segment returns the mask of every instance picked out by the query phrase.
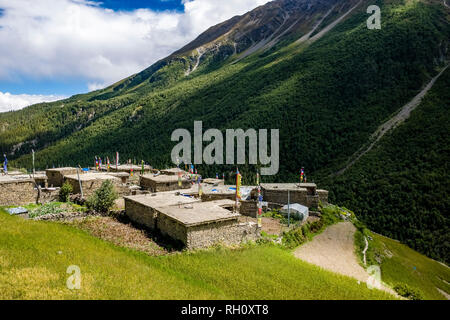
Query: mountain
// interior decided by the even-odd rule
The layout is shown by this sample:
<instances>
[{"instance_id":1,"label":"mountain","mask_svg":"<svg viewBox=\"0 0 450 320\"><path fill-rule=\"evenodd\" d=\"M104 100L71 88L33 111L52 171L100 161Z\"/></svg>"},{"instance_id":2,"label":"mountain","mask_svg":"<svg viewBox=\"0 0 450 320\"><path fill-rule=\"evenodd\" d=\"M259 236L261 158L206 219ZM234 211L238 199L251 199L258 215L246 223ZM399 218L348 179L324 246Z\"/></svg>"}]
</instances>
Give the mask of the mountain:
<instances>
[{"instance_id":1,"label":"mountain","mask_svg":"<svg viewBox=\"0 0 450 320\"><path fill-rule=\"evenodd\" d=\"M31 169L31 149L36 149L36 166L42 168L58 165L90 165L95 155L112 157L119 150L122 159L143 159L157 167L170 166L170 150L176 145L169 140L174 129L183 128L193 131L194 120L203 120L203 129L252 128L280 128L280 172L275 176L263 177L264 181L298 181L299 168L305 167L309 181L316 181L331 189L333 201L347 205L375 230L398 238L432 257L448 262L448 187L442 180L448 178L441 166L448 161L448 139L442 138L443 132L449 132L444 98L429 98L414 111L409 120L381 139L375 148L361 158L342 176L333 175L356 153L370 141L373 133L416 95L448 63L450 31L449 24L450 12L442 0L281 0L271 2L244 15L238 16L211 28L189 44L141 72L104 89L52 103L38 104L19 111L0 114L0 151L8 153L13 165ZM426 168L426 176L442 175L432 187L397 187L400 169L404 177L417 176L416 168ZM382 24L380 30L367 28L367 7L374 4L381 8ZM230 166L199 166L199 171L207 177L224 171L230 179L235 169ZM417 136L417 125L433 120L430 131L423 127L424 140L407 143L403 140ZM244 183L254 183L255 166L245 165L240 168L244 175ZM418 154L406 149L411 145L418 146L426 143L425 156L410 159ZM439 97L447 84L447 70L437 82L442 87L429 93ZM430 120L423 109L432 104L440 116ZM384 183L365 182L385 169ZM401 128L403 143L393 144ZM438 233L440 245L432 237ZM428 144L436 139L443 144ZM363 170L365 174L363 181L360 174ZM413 120L416 126L408 126ZM407 179L400 183L410 184Z\"/></svg>"}]
</instances>

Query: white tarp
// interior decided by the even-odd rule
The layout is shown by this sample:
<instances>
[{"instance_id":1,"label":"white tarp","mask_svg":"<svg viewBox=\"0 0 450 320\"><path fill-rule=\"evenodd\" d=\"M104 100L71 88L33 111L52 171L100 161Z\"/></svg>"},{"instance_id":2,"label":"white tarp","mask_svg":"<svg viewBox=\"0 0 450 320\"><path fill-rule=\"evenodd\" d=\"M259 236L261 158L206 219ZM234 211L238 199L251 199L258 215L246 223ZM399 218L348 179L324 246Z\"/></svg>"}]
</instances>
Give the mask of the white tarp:
<instances>
[{"instance_id":1,"label":"white tarp","mask_svg":"<svg viewBox=\"0 0 450 320\"><path fill-rule=\"evenodd\" d=\"M297 218L299 220L306 221L309 215L309 208L300 204L296 203L295 203L288 205L290 206L286 205L281 209L281 213L288 214L288 211L290 211L290 215L293 217Z\"/></svg>"}]
</instances>

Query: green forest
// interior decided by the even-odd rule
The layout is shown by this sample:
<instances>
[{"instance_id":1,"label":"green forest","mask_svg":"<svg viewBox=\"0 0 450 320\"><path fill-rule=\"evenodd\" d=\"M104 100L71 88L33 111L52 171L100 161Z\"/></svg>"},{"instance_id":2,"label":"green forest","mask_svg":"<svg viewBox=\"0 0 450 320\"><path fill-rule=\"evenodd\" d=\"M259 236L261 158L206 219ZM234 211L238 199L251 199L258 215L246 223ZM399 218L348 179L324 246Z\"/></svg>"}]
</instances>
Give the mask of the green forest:
<instances>
[{"instance_id":1,"label":"green forest","mask_svg":"<svg viewBox=\"0 0 450 320\"><path fill-rule=\"evenodd\" d=\"M263 181L298 181L300 168L305 167L308 179L330 189L332 200L350 208L374 230L400 240L431 257L448 262L448 177L446 173L448 158L448 93L448 72L410 121L398 129L343 176L331 181L328 177L345 163L350 156L366 143L376 128L413 97L447 63L450 34L448 10L438 1L377 1L383 12L382 29L367 30L365 7L356 10L324 37L310 45L297 45L293 35L268 52L252 55L236 63L232 63L233 57L206 56L195 73L185 76L185 71L190 64L190 58L181 54L160 61L149 68L108 88L56 102L35 105L19 111L0 114L0 151L8 154L11 165L32 170L31 149L36 150L36 169L72 165L92 166L96 155L113 159L117 150L121 159L144 160L155 167L171 167L170 153L175 143L170 140L172 132L179 127L192 131L194 120L203 120L203 129L216 128L223 131L228 128L280 129L280 172L275 176L263 177ZM222 172L233 182L234 166L198 166L199 173L210 177ZM256 166L244 165L239 168L246 184L255 182Z\"/></svg>"}]
</instances>

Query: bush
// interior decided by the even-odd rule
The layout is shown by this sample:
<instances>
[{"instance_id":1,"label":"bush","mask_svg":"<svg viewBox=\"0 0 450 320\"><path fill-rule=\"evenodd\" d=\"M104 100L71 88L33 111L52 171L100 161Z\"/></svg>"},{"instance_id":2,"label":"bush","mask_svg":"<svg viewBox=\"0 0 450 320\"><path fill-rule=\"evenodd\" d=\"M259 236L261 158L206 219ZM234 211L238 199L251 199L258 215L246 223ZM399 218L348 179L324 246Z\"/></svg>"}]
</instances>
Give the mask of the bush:
<instances>
[{"instance_id":1,"label":"bush","mask_svg":"<svg viewBox=\"0 0 450 320\"><path fill-rule=\"evenodd\" d=\"M307 239L303 233L302 228L297 228L283 234L282 243L286 248L291 249L295 248L304 243Z\"/></svg>"},{"instance_id":2,"label":"bush","mask_svg":"<svg viewBox=\"0 0 450 320\"><path fill-rule=\"evenodd\" d=\"M65 182L61 188L59 192L59 201L62 202L68 202L70 194L73 192L73 188L71 184L67 182Z\"/></svg>"},{"instance_id":3,"label":"bush","mask_svg":"<svg viewBox=\"0 0 450 320\"><path fill-rule=\"evenodd\" d=\"M423 300L423 296L421 292L418 290L412 288L405 284L399 284L395 286L394 289L399 295L406 298L410 300Z\"/></svg>"},{"instance_id":4,"label":"bush","mask_svg":"<svg viewBox=\"0 0 450 320\"><path fill-rule=\"evenodd\" d=\"M87 201L87 206L88 208L100 213L107 213L113 205L118 196L115 190L112 182L108 180L104 181L99 189L95 191L95 193L90 196Z\"/></svg>"}]
</instances>

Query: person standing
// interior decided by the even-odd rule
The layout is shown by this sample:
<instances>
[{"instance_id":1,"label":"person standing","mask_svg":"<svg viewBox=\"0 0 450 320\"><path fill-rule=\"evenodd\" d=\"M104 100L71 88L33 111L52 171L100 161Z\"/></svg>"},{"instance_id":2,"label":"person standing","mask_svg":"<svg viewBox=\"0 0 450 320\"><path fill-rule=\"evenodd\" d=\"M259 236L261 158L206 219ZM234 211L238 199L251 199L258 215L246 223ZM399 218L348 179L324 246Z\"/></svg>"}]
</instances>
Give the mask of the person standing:
<instances>
[{"instance_id":1,"label":"person standing","mask_svg":"<svg viewBox=\"0 0 450 320\"><path fill-rule=\"evenodd\" d=\"M8 172L7 167L8 162L6 154L4 154L4 158L3 167L4 175L7 175Z\"/></svg>"}]
</instances>

